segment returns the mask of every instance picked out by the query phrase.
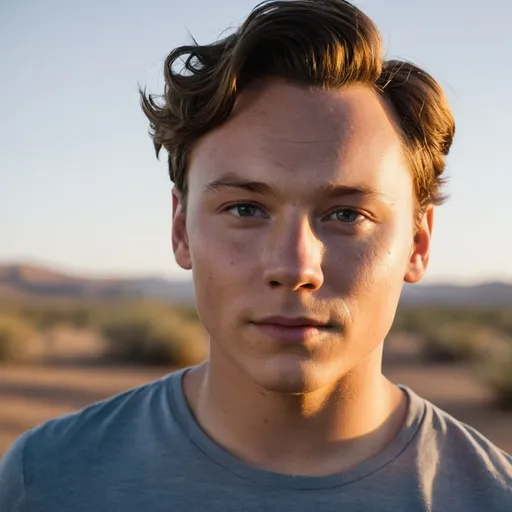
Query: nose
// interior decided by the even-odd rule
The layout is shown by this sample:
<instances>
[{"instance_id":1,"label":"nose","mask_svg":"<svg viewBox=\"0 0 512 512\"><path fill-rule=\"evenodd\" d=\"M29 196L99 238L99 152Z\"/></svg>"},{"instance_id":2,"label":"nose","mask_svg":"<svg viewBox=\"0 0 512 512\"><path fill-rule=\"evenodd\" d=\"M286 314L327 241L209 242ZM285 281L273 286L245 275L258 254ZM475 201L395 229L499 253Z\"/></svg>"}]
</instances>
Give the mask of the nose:
<instances>
[{"instance_id":1,"label":"nose","mask_svg":"<svg viewBox=\"0 0 512 512\"><path fill-rule=\"evenodd\" d=\"M285 223L278 227L268 241L267 246L263 248L264 258L264 278L267 285L272 288L284 288L295 291L302 290L317 290L322 286L324 278L322 268L322 257L324 251L323 244L316 235L309 220L305 218Z\"/></svg>"}]
</instances>

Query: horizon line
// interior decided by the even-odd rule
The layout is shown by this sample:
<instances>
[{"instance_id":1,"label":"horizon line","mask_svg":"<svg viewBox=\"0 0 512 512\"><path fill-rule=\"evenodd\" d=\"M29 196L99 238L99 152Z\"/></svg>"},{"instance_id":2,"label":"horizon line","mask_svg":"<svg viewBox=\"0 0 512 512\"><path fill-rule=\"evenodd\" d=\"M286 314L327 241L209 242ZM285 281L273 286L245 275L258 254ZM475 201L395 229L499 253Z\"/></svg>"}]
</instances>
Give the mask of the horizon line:
<instances>
[{"instance_id":1,"label":"horizon line","mask_svg":"<svg viewBox=\"0 0 512 512\"><path fill-rule=\"evenodd\" d=\"M0 267L17 266L35 267L39 269L59 273L70 278L80 278L104 280L127 280L150 279L160 279L172 282L193 282L192 271L189 271L189 277L183 276L174 276L167 273L155 271L127 271L113 272L106 269L99 269L96 271L66 264L46 261L40 258L22 257L24 258L0 258ZM422 286L449 286L468 287L495 284L512 285L512 278L499 279L495 277L458 278L440 277L433 277L429 278L428 275L423 280L415 284L409 284L405 283L403 287Z\"/></svg>"}]
</instances>

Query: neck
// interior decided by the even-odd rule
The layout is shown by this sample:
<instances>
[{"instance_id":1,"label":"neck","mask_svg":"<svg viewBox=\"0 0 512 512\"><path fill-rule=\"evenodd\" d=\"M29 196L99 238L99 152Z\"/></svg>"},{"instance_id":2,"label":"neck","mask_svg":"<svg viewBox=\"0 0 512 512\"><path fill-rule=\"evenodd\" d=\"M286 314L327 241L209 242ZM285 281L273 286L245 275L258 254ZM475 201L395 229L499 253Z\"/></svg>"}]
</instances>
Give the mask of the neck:
<instances>
[{"instance_id":1,"label":"neck","mask_svg":"<svg viewBox=\"0 0 512 512\"><path fill-rule=\"evenodd\" d=\"M340 380L327 388L300 395L286 395L267 391L256 384L235 365L213 350L208 362L187 372L184 381L185 395L198 422L211 438L235 456L255 466L280 473L311 475L324 475L346 470L377 454L396 436L404 421L406 412L406 399L402 392L381 374L382 346Z\"/></svg>"}]
</instances>

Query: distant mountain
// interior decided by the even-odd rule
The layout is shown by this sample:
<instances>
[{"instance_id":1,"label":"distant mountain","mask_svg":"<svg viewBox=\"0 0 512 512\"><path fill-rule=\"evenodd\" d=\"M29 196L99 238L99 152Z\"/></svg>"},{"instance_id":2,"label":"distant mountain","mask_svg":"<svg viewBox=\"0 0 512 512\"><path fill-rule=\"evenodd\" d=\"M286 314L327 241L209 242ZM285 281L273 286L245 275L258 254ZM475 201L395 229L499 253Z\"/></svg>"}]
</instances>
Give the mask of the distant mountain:
<instances>
[{"instance_id":1,"label":"distant mountain","mask_svg":"<svg viewBox=\"0 0 512 512\"><path fill-rule=\"evenodd\" d=\"M91 278L67 274L51 269L34 265L18 264L0 264L0 297L35 298L69 298L102 299L138 298L147 297L179 302L194 302L194 293L192 283L188 281L184 282L178 281L174 282L159 278L139 278L131 279L109 278Z\"/></svg>"},{"instance_id":2,"label":"distant mountain","mask_svg":"<svg viewBox=\"0 0 512 512\"><path fill-rule=\"evenodd\" d=\"M137 297L155 298L175 302L194 303L193 285L191 281L173 281L155 277L149 278L122 279L118 278L91 278L67 274L56 270L40 266L21 264L0 264L0 297L35 298L60 298L115 299ZM512 285L498 282L469 286L461 286L445 284L423 285L405 285L401 299L401 305L442 305L462 307L483 306L512 306Z\"/></svg>"},{"instance_id":3,"label":"distant mountain","mask_svg":"<svg viewBox=\"0 0 512 512\"><path fill-rule=\"evenodd\" d=\"M461 307L486 306L492 307L503 306L508 306L512 307L512 284L495 282L469 286L464 286L444 284L420 285L405 285L400 302L405 305L453 305Z\"/></svg>"},{"instance_id":4,"label":"distant mountain","mask_svg":"<svg viewBox=\"0 0 512 512\"><path fill-rule=\"evenodd\" d=\"M192 281L173 281L160 278L142 278L125 281L126 289L135 293L139 296L148 297L176 302L180 302L195 303L195 295Z\"/></svg>"}]
</instances>

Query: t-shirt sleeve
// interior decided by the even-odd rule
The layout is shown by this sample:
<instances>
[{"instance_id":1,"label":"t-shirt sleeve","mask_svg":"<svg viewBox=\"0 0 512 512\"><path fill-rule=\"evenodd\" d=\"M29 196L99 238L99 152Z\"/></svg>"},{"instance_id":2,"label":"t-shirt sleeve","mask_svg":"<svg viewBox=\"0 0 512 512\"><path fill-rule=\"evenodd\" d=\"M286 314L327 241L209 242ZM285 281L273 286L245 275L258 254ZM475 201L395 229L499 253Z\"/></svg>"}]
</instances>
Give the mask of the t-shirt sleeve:
<instances>
[{"instance_id":1,"label":"t-shirt sleeve","mask_svg":"<svg viewBox=\"0 0 512 512\"><path fill-rule=\"evenodd\" d=\"M24 471L24 455L28 434L26 433L18 438L0 461L0 512L28 512L26 500L26 495Z\"/></svg>"}]
</instances>

